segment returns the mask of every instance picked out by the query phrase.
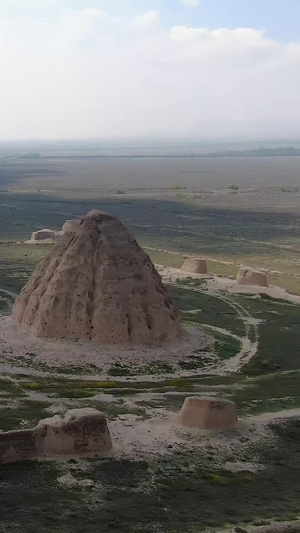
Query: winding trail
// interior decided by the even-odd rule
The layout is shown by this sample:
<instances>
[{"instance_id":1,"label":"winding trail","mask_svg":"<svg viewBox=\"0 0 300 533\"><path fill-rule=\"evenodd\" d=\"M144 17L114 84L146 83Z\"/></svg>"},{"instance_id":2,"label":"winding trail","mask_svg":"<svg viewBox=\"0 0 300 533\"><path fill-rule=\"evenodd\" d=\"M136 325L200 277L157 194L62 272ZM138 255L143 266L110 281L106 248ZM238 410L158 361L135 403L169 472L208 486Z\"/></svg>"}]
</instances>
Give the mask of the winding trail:
<instances>
[{"instance_id":1,"label":"winding trail","mask_svg":"<svg viewBox=\"0 0 300 533\"><path fill-rule=\"evenodd\" d=\"M241 342L241 349L237 355L227 360L220 361L220 362L215 368L216 372L221 371L230 372L230 373L239 371L243 365L249 362L252 357L256 354L258 346L259 338L258 329L256 321L244 307L230 298L213 291L203 290L200 288L191 287L178 283L173 283L174 286L187 290L219 299L234 309L238 317L243 323L245 330L245 337L240 337L225 329L207 324L205 325L208 329L213 330L233 338ZM0 288L0 298L7 300L10 307L13 302L12 302L18 295L11 291Z\"/></svg>"},{"instance_id":2,"label":"winding trail","mask_svg":"<svg viewBox=\"0 0 300 533\"><path fill-rule=\"evenodd\" d=\"M0 296L7 295L13 298L14 300L18 295L18 294L1 288L0 291Z\"/></svg>"},{"instance_id":3,"label":"winding trail","mask_svg":"<svg viewBox=\"0 0 300 533\"><path fill-rule=\"evenodd\" d=\"M13 305L15 299L18 295L12 292L2 289L0 289L0 300L4 302L6 302L5 303L10 311L12 311ZM0 316L4 315L3 314L1 311Z\"/></svg>"},{"instance_id":4,"label":"winding trail","mask_svg":"<svg viewBox=\"0 0 300 533\"><path fill-rule=\"evenodd\" d=\"M177 282L175 286L193 292L210 296L221 300L234 309L241 321L243 322L245 330L245 337L240 337L225 329L205 324L206 327L232 337L238 340L242 343L242 347L239 353L235 356L226 361L222 361L219 366L214 369L219 370L221 369L230 372L238 372L244 364L248 363L257 352L259 340L259 336L257 324L255 320L245 308L240 304L227 297L222 296L215 292L206 290L204 291L200 288L187 287L186 285L182 285ZM253 342L251 339L253 332Z\"/></svg>"},{"instance_id":5,"label":"winding trail","mask_svg":"<svg viewBox=\"0 0 300 533\"><path fill-rule=\"evenodd\" d=\"M209 294L218 298L222 300L233 308L237 313L239 317L243 322L245 327L246 336L241 339L242 343L242 349L239 354L226 362L226 370L236 370L240 368L245 364L249 362L252 357L256 354L258 348L259 338L258 328L257 324L255 320L245 308L241 304L232 301L232 299L220 296L216 293L210 292ZM250 337L253 330L253 342Z\"/></svg>"}]
</instances>

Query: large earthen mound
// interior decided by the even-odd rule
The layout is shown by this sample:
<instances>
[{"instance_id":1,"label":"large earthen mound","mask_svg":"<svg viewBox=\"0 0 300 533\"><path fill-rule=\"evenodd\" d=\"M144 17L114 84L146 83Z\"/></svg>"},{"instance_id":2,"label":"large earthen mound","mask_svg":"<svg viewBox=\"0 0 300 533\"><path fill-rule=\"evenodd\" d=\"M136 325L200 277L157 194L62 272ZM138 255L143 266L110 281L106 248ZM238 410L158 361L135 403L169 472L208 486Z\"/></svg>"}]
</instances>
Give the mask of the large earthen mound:
<instances>
[{"instance_id":1,"label":"large earthen mound","mask_svg":"<svg viewBox=\"0 0 300 533\"><path fill-rule=\"evenodd\" d=\"M201 258L193 258L189 259L186 259L181 268L181 271L186 272L200 274L207 274L207 265L205 259Z\"/></svg>"},{"instance_id":2,"label":"large earthen mound","mask_svg":"<svg viewBox=\"0 0 300 533\"><path fill-rule=\"evenodd\" d=\"M218 429L220 430L233 428L237 421L237 413L235 404L231 401L216 399L196 397L190 397L186 398L177 418L177 423L182 426L195 427L205 430L212 429Z\"/></svg>"},{"instance_id":3,"label":"large earthen mound","mask_svg":"<svg viewBox=\"0 0 300 533\"><path fill-rule=\"evenodd\" d=\"M118 219L98 211L92 211L80 221L75 232L66 232L60 241L40 263L14 304L13 316L25 330L38 337L77 338L94 340L102 343L125 344L151 344L175 340L181 329L180 319L176 308L171 302L159 275L147 255Z\"/></svg>"},{"instance_id":4,"label":"large earthen mound","mask_svg":"<svg viewBox=\"0 0 300 533\"><path fill-rule=\"evenodd\" d=\"M260 271L247 267L241 267L237 276L237 283L241 285L252 285L257 286L268 287L267 278L266 274Z\"/></svg>"}]
</instances>

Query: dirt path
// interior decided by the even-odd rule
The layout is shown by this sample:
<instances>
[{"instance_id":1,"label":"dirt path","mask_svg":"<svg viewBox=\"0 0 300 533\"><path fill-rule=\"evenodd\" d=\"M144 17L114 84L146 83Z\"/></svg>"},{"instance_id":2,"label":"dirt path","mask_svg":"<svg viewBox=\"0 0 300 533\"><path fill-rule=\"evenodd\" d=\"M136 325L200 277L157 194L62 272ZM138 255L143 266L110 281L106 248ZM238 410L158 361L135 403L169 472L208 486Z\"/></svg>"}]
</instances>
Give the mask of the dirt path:
<instances>
[{"instance_id":1,"label":"dirt path","mask_svg":"<svg viewBox=\"0 0 300 533\"><path fill-rule=\"evenodd\" d=\"M266 422L270 422L273 420L285 418L300 417L300 408L294 408L296 409L291 409L274 412L266 412L251 418L251 420L256 421Z\"/></svg>"},{"instance_id":2,"label":"dirt path","mask_svg":"<svg viewBox=\"0 0 300 533\"><path fill-rule=\"evenodd\" d=\"M213 370L225 370L231 372L236 372L245 364L249 362L252 357L256 354L259 340L258 328L254 318L250 314L244 307L236 302L233 302L231 299L212 291L206 290L205 291L200 288L187 287L186 285L181 285L177 283L176 286L192 292L196 292L200 294L204 294L221 300L233 308L244 325L245 329L245 337L240 337L235 335L227 330L213 326L205 325L206 327L232 337L238 340L242 343L242 347L239 353L234 357L226 361L224 361L217 367ZM253 332L254 341L251 340L250 335Z\"/></svg>"},{"instance_id":3,"label":"dirt path","mask_svg":"<svg viewBox=\"0 0 300 533\"><path fill-rule=\"evenodd\" d=\"M276 523L274 522L268 525L260 526L245 526L232 528L228 529L228 528L216 531L215 533L300 533L300 520L296 520L292 521Z\"/></svg>"},{"instance_id":4,"label":"dirt path","mask_svg":"<svg viewBox=\"0 0 300 533\"><path fill-rule=\"evenodd\" d=\"M0 296L7 295L15 299L18 295L18 294L12 292L1 288L0 291Z\"/></svg>"},{"instance_id":5,"label":"dirt path","mask_svg":"<svg viewBox=\"0 0 300 533\"><path fill-rule=\"evenodd\" d=\"M242 366L250 361L250 360L257 352L259 340L259 336L257 323L255 321L248 311L241 305L236 302L234 302L230 299L212 292L205 292L222 300L232 307L237 313L239 317L243 322L245 327L246 332L246 336L241 339L242 343L242 349L239 354L226 362L226 370L235 371L239 370ZM253 327L253 333L254 341L251 341L250 336Z\"/></svg>"},{"instance_id":6,"label":"dirt path","mask_svg":"<svg viewBox=\"0 0 300 533\"><path fill-rule=\"evenodd\" d=\"M10 312L12 311L14 301L17 295L9 291L8 291L1 289L0 290L0 301L6 302L5 303L7 307ZM0 312L0 316L2 316L3 312ZM5 313L3 314L7 314L7 310Z\"/></svg>"}]
</instances>

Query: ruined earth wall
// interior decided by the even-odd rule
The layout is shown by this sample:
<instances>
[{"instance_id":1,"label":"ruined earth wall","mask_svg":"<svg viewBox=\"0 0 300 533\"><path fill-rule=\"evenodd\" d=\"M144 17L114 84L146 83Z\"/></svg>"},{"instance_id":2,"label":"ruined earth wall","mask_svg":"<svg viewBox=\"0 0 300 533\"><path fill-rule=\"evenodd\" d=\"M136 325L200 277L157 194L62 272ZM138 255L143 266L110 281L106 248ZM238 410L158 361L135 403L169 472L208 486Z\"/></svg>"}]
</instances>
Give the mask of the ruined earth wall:
<instances>
[{"instance_id":1,"label":"ruined earth wall","mask_svg":"<svg viewBox=\"0 0 300 533\"><path fill-rule=\"evenodd\" d=\"M0 434L0 463L12 462L31 459L61 457L90 457L99 456L104 454L111 450L112 443L105 415L94 409L79 409L69 411L62 417L58 415L48 419L41 420L35 428L26 430L5 432Z\"/></svg>"}]
</instances>

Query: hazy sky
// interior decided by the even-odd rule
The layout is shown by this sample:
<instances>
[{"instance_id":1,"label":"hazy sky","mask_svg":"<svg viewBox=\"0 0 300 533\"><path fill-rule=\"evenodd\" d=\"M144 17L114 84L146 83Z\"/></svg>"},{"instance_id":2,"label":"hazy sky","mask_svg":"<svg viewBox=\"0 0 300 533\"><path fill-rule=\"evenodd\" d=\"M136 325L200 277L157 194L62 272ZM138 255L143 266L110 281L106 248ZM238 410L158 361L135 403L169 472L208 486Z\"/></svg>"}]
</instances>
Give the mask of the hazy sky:
<instances>
[{"instance_id":1,"label":"hazy sky","mask_svg":"<svg viewBox=\"0 0 300 533\"><path fill-rule=\"evenodd\" d=\"M0 139L26 138L89 137L118 137L158 136L185 139L213 140L230 139L300 138L300 0L0 0L0 100L1 104Z\"/></svg>"}]
</instances>

